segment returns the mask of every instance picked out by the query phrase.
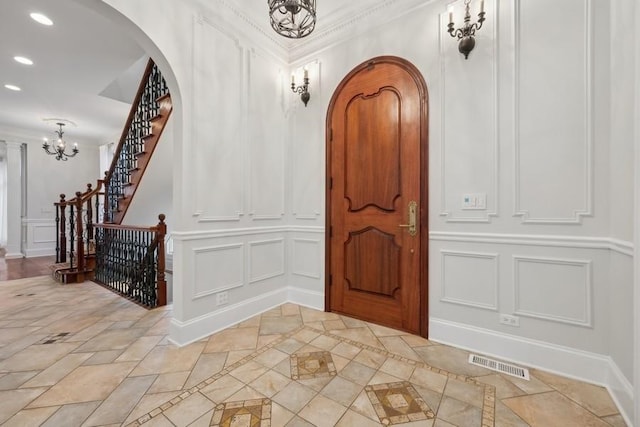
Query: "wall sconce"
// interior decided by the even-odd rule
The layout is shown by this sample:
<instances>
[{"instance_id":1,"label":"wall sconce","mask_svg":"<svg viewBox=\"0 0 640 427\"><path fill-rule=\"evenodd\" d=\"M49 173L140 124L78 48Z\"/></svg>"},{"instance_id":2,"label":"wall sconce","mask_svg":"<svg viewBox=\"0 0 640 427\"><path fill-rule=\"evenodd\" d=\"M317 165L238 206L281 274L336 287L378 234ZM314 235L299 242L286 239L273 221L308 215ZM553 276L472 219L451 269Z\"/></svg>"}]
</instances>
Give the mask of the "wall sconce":
<instances>
[{"instance_id":1,"label":"wall sconce","mask_svg":"<svg viewBox=\"0 0 640 427\"><path fill-rule=\"evenodd\" d=\"M471 24L470 21L470 9L469 5L471 0L464 0L465 12L464 23L462 27L454 30L453 14L451 5L448 12L449 16L448 33L453 37L459 40L458 50L468 59L469 53L475 48L475 41L474 36L476 31L480 30L485 19L484 4L484 0L481 0L480 7L480 12L478 15L478 22Z\"/></svg>"},{"instance_id":2,"label":"wall sconce","mask_svg":"<svg viewBox=\"0 0 640 427\"><path fill-rule=\"evenodd\" d=\"M309 80L308 75L308 71L305 67L304 74L303 85L296 87L295 80L295 74L292 74L291 79L291 88L294 93L300 94L300 97L306 108L306 106L310 99L310 93L308 92Z\"/></svg>"}]
</instances>

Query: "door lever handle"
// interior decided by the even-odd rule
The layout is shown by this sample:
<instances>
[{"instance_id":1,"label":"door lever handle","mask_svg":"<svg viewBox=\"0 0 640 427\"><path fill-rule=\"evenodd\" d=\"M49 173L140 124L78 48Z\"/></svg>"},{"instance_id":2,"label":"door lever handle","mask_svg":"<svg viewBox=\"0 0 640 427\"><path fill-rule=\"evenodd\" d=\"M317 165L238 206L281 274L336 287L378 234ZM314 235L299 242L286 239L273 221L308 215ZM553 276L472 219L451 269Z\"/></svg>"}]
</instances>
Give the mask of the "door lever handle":
<instances>
[{"instance_id":1,"label":"door lever handle","mask_svg":"<svg viewBox=\"0 0 640 427\"><path fill-rule=\"evenodd\" d=\"M412 236L417 236L417 203L411 200L408 206L409 220L409 224L400 224L399 227L408 229L408 233Z\"/></svg>"}]
</instances>

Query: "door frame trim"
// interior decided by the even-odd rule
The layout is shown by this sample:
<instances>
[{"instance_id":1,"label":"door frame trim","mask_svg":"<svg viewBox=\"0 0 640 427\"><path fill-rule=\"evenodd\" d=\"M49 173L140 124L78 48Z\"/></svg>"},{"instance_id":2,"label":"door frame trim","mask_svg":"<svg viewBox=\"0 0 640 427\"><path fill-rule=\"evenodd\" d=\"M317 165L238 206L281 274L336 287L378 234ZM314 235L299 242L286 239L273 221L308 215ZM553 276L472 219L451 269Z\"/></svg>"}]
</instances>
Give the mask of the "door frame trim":
<instances>
[{"instance_id":1,"label":"door frame trim","mask_svg":"<svg viewBox=\"0 0 640 427\"><path fill-rule=\"evenodd\" d=\"M334 91L328 107L325 123L326 172L325 197L325 311L330 311L331 293L330 275L331 257L330 235L331 225L331 208L330 181L332 176L331 161L331 149L332 132L331 116L338 96L342 91L344 87L355 75L368 68L377 64L388 63L396 65L402 68L410 74L417 86L420 96L420 198L421 196L419 225L420 233L420 321L420 335L428 339L428 322L429 318L428 307L429 285L428 281L429 239L428 229L429 163L429 127L428 92L426 83L420 71L410 62L402 58L394 56L380 56L368 60L353 68L343 79Z\"/></svg>"}]
</instances>

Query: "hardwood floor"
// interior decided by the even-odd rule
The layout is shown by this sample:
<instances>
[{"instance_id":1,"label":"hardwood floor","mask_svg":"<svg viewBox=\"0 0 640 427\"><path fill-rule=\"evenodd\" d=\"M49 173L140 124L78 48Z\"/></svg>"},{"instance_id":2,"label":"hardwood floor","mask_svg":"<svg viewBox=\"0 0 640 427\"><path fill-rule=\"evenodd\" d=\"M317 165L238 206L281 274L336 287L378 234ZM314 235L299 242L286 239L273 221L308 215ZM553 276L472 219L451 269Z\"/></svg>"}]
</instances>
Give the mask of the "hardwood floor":
<instances>
[{"instance_id":1,"label":"hardwood floor","mask_svg":"<svg viewBox=\"0 0 640 427\"><path fill-rule=\"evenodd\" d=\"M55 263L55 256L50 256L30 258L10 259L4 259L4 249L0 249L0 281L10 280L47 275L51 274L50 266Z\"/></svg>"}]
</instances>

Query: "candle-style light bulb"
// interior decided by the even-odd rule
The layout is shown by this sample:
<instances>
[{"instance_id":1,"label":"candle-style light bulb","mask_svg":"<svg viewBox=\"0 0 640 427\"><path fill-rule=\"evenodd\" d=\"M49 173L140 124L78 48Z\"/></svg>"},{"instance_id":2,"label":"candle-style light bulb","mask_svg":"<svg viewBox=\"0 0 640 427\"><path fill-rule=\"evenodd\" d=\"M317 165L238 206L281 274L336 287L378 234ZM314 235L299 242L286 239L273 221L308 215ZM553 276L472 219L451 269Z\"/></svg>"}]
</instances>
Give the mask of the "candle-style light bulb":
<instances>
[{"instance_id":1,"label":"candle-style light bulb","mask_svg":"<svg viewBox=\"0 0 640 427\"><path fill-rule=\"evenodd\" d=\"M480 7L480 13L484 12L484 0L481 0Z\"/></svg>"},{"instance_id":2,"label":"candle-style light bulb","mask_svg":"<svg viewBox=\"0 0 640 427\"><path fill-rule=\"evenodd\" d=\"M453 23L453 5L449 5L447 9L448 9L449 22L450 24Z\"/></svg>"},{"instance_id":3,"label":"candle-style light bulb","mask_svg":"<svg viewBox=\"0 0 640 427\"><path fill-rule=\"evenodd\" d=\"M305 67L304 69L304 78L307 79L308 79L308 71Z\"/></svg>"},{"instance_id":4,"label":"candle-style light bulb","mask_svg":"<svg viewBox=\"0 0 640 427\"><path fill-rule=\"evenodd\" d=\"M291 84L294 85L295 85L295 75L293 72L291 75Z\"/></svg>"}]
</instances>

